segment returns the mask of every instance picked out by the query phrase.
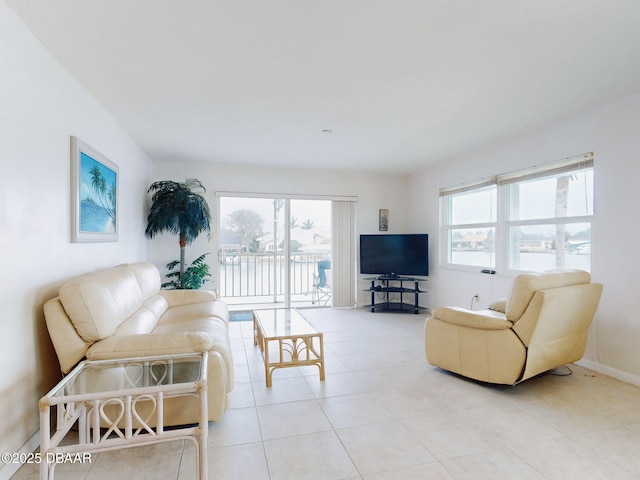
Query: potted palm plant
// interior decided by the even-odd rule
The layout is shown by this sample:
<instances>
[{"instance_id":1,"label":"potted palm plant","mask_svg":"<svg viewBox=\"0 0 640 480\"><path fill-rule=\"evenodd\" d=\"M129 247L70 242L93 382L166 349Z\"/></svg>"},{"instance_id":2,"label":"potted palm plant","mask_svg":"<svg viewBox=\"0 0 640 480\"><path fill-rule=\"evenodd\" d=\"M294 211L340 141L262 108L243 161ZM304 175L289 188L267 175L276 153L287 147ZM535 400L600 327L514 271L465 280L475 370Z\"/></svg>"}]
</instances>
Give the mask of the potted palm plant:
<instances>
[{"instance_id":1,"label":"potted palm plant","mask_svg":"<svg viewBox=\"0 0 640 480\"><path fill-rule=\"evenodd\" d=\"M183 182L179 182L167 180L154 182L148 189L148 193L152 193L152 203L147 219L148 223L144 234L150 238L164 231L178 235L179 239L180 253L179 263L180 267L179 276L174 285L179 288L189 288L185 278L185 251L186 245L190 244L203 232L210 233L211 216L208 204L202 193L207 191L198 179L188 178Z\"/></svg>"},{"instance_id":2,"label":"potted palm plant","mask_svg":"<svg viewBox=\"0 0 640 480\"><path fill-rule=\"evenodd\" d=\"M194 260L189 267L185 267L183 272L173 270L178 267L180 263L177 259L165 265L169 272L166 276L169 281L162 283L161 287L167 289L200 289L210 276L209 271L209 265L205 262L205 258L208 253L205 253Z\"/></svg>"}]
</instances>

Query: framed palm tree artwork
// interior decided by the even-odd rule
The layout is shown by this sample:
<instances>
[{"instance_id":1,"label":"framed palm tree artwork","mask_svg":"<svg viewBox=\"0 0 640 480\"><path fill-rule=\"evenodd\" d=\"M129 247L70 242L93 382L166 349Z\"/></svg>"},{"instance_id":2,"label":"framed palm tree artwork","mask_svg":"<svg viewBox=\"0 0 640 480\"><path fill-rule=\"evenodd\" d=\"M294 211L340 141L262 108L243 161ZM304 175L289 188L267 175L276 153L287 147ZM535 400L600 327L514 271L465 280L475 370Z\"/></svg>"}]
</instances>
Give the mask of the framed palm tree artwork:
<instances>
[{"instance_id":1,"label":"framed palm tree artwork","mask_svg":"<svg viewBox=\"0 0 640 480\"><path fill-rule=\"evenodd\" d=\"M118 240L118 217L117 212L119 171L117 165L85 143L73 135L71 141L71 174L72 186L71 191L72 219L71 242L110 242Z\"/></svg>"}]
</instances>

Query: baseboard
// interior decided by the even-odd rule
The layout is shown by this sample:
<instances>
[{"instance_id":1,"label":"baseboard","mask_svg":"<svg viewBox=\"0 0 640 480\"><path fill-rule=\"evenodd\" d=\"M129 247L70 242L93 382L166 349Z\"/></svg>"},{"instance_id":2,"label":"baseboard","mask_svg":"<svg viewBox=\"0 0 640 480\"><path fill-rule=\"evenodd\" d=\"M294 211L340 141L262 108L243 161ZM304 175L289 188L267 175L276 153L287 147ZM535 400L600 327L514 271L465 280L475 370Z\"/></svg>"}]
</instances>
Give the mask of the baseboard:
<instances>
[{"instance_id":1,"label":"baseboard","mask_svg":"<svg viewBox=\"0 0 640 480\"><path fill-rule=\"evenodd\" d=\"M20 449L17 453L19 455L17 456L29 454L33 452L38 448L40 444L39 431L37 431ZM13 475L19 470L22 464L18 463L6 463L0 470L0 480L10 480Z\"/></svg>"},{"instance_id":2,"label":"baseboard","mask_svg":"<svg viewBox=\"0 0 640 480\"><path fill-rule=\"evenodd\" d=\"M636 386L640 386L640 376L634 375L590 360L582 359L574 363L594 371Z\"/></svg>"}]
</instances>

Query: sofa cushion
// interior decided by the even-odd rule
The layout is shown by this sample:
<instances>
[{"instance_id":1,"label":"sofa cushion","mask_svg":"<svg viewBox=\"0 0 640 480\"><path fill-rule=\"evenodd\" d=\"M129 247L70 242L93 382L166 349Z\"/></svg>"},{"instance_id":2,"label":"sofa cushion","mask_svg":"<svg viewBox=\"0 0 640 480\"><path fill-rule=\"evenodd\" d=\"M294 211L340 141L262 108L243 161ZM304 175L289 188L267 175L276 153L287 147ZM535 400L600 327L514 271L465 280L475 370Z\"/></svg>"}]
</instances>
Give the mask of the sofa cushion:
<instances>
[{"instance_id":1,"label":"sofa cushion","mask_svg":"<svg viewBox=\"0 0 640 480\"><path fill-rule=\"evenodd\" d=\"M181 323L186 321L195 320L203 318L216 317L223 321L224 323L228 323L228 310L227 306L223 301L215 301L211 302L193 303L169 307L159 320L158 326L170 325L177 322Z\"/></svg>"},{"instance_id":2,"label":"sofa cushion","mask_svg":"<svg viewBox=\"0 0 640 480\"><path fill-rule=\"evenodd\" d=\"M120 267L125 269L134 275L139 286L143 299L147 299L159 292L161 288L161 279L157 268L152 264L148 262L139 262L135 263L121 265Z\"/></svg>"},{"instance_id":3,"label":"sofa cushion","mask_svg":"<svg viewBox=\"0 0 640 480\"><path fill-rule=\"evenodd\" d=\"M210 302L214 301L218 298L215 293L209 290L184 290L176 289L174 290L162 290L158 293L165 298L169 307L188 304L197 303Z\"/></svg>"},{"instance_id":4,"label":"sofa cushion","mask_svg":"<svg viewBox=\"0 0 640 480\"><path fill-rule=\"evenodd\" d=\"M562 270L564 271L523 274L517 276L513 283L510 296L506 306L506 315L508 320L515 322L522 316L535 292L535 291L571 285L584 284L590 283L591 277L588 272L581 270Z\"/></svg>"},{"instance_id":5,"label":"sofa cushion","mask_svg":"<svg viewBox=\"0 0 640 480\"><path fill-rule=\"evenodd\" d=\"M128 318L118 326L114 335L126 335L151 333L157 325L160 318L167 310L168 306L166 300L160 295L155 295L145 301L143 305Z\"/></svg>"},{"instance_id":6,"label":"sofa cushion","mask_svg":"<svg viewBox=\"0 0 640 480\"><path fill-rule=\"evenodd\" d=\"M175 332L163 334L152 334L114 335L95 343L87 350L86 357L90 360L98 360L141 357L148 356L205 352L212 348L212 341L206 333L196 331L194 332Z\"/></svg>"},{"instance_id":7,"label":"sofa cushion","mask_svg":"<svg viewBox=\"0 0 640 480\"><path fill-rule=\"evenodd\" d=\"M165 313L168 308L168 304L166 300L162 295L156 294L149 298L144 302L143 306L153 313L155 317L159 319Z\"/></svg>"},{"instance_id":8,"label":"sofa cushion","mask_svg":"<svg viewBox=\"0 0 640 480\"><path fill-rule=\"evenodd\" d=\"M215 351L220 353L225 362L228 380L227 391L231 391L234 383L234 374L233 359L230 342L228 334L228 326L225 321L217 317L210 317L208 318L200 318L171 323L156 327L153 331L153 334L174 334L184 332L201 332L207 335L211 342L211 346L210 351Z\"/></svg>"},{"instance_id":9,"label":"sofa cushion","mask_svg":"<svg viewBox=\"0 0 640 480\"><path fill-rule=\"evenodd\" d=\"M144 307L142 307L135 312L127 319L119 325L114 333L116 335L125 335L144 334L151 333L156 326L159 318L153 314L155 313Z\"/></svg>"},{"instance_id":10,"label":"sofa cushion","mask_svg":"<svg viewBox=\"0 0 640 480\"><path fill-rule=\"evenodd\" d=\"M118 267L75 280L62 286L59 291L60 300L66 312L81 338L88 342L94 342L112 335L121 323L136 311L144 301L140 287L135 276L124 268Z\"/></svg>"}]
</instances>

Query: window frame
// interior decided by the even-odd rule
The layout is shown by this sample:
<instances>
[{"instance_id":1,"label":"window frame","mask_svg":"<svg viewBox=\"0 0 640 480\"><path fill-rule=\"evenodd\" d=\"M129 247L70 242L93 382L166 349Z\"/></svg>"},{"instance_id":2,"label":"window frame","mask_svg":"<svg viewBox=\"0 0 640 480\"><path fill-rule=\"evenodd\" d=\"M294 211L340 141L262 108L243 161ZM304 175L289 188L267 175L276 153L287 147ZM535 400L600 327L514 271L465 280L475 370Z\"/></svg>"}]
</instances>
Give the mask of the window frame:
<instances>
[{"instance_id":1,"label":"window frame","mask_svg":"<svg viewBox=\"0 0 640 480\"><path fill-rule=\"evenodd\" d=\"M491 177L484 180L454 187L440 189L440 233L439 264L441 268L463 271L477 271L488 269L496 273L512 276L531 270L513 268L510 264L509 249L509 233L511 228L517 227L586 224L590 232L595 212L595 193L591 200L592 213L562 217L530 218L523 220L510 220L509 214L510 198L510 190L513 185L519 185L532 180L550 178L565 173L579 172L594 169L593 152L584 154L556 162ZM493 265L481 266L452 262L452 232L461 229L473 229L476 228L495 228L495 241L493 255ZM495 222L483 222L459 224L452 223L452 199L457 195L481 191L492 187L496 189L495 201L496 217ZM590 188L595 189L595 179L592 175ZM591 258L589 258L589 271L591 267Z\"/></svg>"},{"instance_id":2,"label":"window frame","mask_svg":"<svg viewBox=\"0 0 640 480\"><path fill-rule=\"evenodd\" d=\"M467 229L475 229L494 228L495 236L496 241L493 254L494 262L497 262L498 236L498 226L499 210L495 207L496 217L494 221L456 224L451 222L452 214L452 200L454 196L471 192L479 192L494 189L495 193L494 198L497 203L499 194L496 184L488 184L486 181L481 183L462 189L451 194L441 195L441 240L440 245L446 247L440 249L441 253L440 264L442 266L453 267L460 270L475 271L479 268L495 269L495 265L488 265L482 266L456 263L452 263L452 256L451 241L453 237L452 232L456 230Z\"/></svg>"}]
</instances>

